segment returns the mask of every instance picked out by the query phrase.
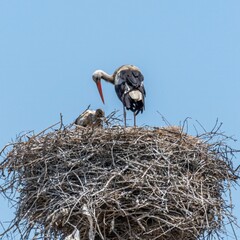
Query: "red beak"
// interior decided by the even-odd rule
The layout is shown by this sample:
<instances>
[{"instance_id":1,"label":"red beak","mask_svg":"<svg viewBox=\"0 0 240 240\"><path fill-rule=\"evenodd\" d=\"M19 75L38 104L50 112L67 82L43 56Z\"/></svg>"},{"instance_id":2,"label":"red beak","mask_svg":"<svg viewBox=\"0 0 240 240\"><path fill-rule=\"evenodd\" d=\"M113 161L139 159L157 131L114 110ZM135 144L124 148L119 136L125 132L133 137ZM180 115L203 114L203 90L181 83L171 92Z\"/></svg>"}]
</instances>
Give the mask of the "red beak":
<instances>
[{"instance_id":1,"label":"red beak","mask_svg":"<svg viewBox=\"0 0 240 240\"><path fill-rule=\"evenodd\" d=\"M104 103L104 99L102 91L101 82L102 81L98 81L96 82L99 93L103 103Z\"/></svg>"}]
</instances>

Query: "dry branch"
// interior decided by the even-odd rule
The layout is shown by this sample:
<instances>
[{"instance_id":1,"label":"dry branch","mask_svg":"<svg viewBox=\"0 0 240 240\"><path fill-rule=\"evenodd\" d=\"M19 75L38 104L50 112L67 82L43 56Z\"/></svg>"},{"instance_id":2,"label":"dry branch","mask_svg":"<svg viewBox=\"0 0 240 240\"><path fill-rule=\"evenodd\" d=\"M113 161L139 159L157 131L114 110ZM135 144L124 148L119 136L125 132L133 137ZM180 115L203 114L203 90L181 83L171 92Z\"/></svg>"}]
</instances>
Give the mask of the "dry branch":
<instances>
[{"instance_id":1,"label":"dry branch","mask_svg":"<svg viewBox=\"0 0 240 240\"><path fill-rule=\"evenodd\" d=\"M126 128L109 126L105 128L86 128L75 126L70 126L63 129L49 131L29 137L21 136L8 152L1 165L2 171L5 181L0 191L10 199L16 199L16 216L10 227L2 236L6 236L8 231L19 230L21 239L29 239L30 233L35 235L36 239L63 239L74 231L79 231L80 239L122 239L156 239L160 240L181 239L197 239L223 229L224 218L234 219L229 210L233 206L223 198L223 193L229 194L230 186L237 181L238 176L233 169L232 158L234 151L225 144L223 135L217 131L207 132L197 138L184 133L180 127L147 128ZM19 198L14 197L19 191Z\"/></svg>"}]
</instances>

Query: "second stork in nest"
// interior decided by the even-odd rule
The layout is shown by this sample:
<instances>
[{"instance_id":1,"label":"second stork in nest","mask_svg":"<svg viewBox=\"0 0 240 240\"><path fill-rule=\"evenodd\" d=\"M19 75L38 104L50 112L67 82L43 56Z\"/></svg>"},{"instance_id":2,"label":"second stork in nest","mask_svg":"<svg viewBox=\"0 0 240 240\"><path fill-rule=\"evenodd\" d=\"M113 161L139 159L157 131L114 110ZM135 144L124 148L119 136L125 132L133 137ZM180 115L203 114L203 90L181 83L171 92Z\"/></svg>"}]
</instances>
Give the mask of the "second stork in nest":
<instances>
[{"instance_id":1,"label":"second stork in nest","mask_svg":"<svg viewBox=\"0 0 240 240\"><path fill-rule=\"evenodd\" d=\"M78 117L75 121L74 124L85 127L103 127L104 118L104 111L102 109L92 110L87 109L81 114Z\"/></svg>"}]
</instances>

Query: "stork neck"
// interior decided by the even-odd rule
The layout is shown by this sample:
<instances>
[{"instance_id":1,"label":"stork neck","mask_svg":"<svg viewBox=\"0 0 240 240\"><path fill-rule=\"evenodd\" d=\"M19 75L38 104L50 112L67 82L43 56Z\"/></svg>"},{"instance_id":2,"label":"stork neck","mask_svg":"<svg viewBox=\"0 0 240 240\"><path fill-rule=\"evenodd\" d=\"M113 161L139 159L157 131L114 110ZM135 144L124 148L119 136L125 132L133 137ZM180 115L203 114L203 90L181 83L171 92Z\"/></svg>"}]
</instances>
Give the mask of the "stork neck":
<instances>
[{"instance_id":1,"label":"stork neck","mask_svg":"<svg viewBox=\"0 0 240 240\"><path fill-rule=\"evenodd\" d=\"M102 79L103 79L108 82L114 84L114 80L113 75L109 75L109 74L103 71L102 72Z\"/></svg>"}]
</instances>

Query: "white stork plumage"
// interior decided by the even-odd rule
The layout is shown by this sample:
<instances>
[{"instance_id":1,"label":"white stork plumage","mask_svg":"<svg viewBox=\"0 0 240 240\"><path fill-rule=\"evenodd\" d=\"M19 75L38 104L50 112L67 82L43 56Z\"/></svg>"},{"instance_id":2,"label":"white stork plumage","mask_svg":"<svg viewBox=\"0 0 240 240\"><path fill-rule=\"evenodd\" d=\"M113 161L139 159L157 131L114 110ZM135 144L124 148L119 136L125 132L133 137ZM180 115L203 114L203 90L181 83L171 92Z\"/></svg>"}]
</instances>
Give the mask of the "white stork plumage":
<instances>
[{"instance_id":1,"label":"white stork plumage","mask_svg":"<svg viewBox=\"0 0 240 240\"><path fill-rule=\"evenodd\" d=\"M114 85L116 93L119 98L123 104L124 118L124 124L126 128L126 110L124 109L131 110L134 114L134 126L136 126L136 115L140 112L142 113L144 109L144 99L146 95L143 82L144 78L139 68L133 65L123 65L116 70L112 76L101 70L97 70L93 73L92 77L97 86L99 93L104 104L104 99L102 91L101 83L101 79Z\"/></svg>"}]
</instances>

